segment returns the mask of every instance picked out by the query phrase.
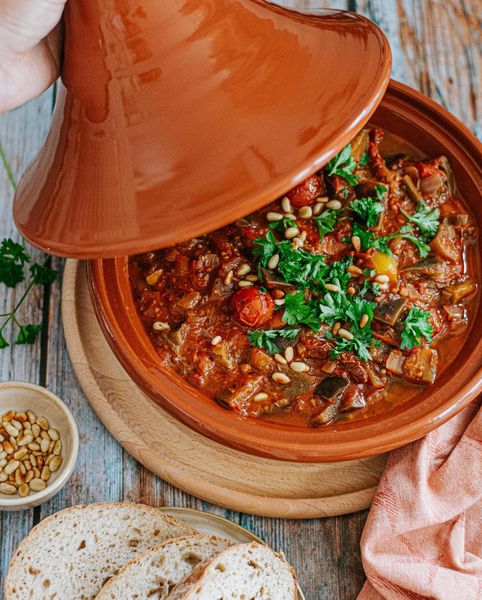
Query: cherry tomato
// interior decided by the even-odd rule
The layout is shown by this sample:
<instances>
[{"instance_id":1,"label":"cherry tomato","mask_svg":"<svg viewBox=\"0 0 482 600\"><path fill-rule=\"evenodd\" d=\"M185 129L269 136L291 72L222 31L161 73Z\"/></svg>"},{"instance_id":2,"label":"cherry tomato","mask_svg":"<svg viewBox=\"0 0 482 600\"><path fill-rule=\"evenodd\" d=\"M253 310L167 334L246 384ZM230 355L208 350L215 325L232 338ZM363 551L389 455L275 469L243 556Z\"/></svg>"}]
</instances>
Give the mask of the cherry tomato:
<instances>
[{"instance_id":1,"label":"cherry tomato","mask_svg":"<svg viewBox=\"0 0 482 600\"><path fill-rule=\"evenodd\" d=\"M262 293L258 287L254 287L242 288L235 292L231 300L231 307L234 312L236 320L245 325L252 327L258 327L268 321L273 314L274 308L274 301L269 293Z\"/></svg>"},{"instance_id":2,"label":"cherry tomato","mask_svg":"<svg viewBox=\"0 0 482 600\"><path fill-rule=\"evenodd\" d=\"M316 197L320 196L322 189L319 177L317 176L312 176L290 191L287 195L294 207L301 207L313 204Z\"/></svg>"}]
</instances>

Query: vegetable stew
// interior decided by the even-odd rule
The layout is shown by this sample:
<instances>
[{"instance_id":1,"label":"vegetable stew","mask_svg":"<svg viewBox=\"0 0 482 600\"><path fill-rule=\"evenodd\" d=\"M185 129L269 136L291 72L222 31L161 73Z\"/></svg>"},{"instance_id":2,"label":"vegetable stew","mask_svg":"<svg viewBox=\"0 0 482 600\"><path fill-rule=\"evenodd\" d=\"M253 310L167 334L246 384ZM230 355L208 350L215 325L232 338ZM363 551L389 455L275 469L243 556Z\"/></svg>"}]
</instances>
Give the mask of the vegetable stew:
<instances>
[{"instance_id":1,"label":"vegetable stew","mask_svg":"<svg viewBox=\"0 0 482 600\"><path fill-rule=\"evenodd\" d=\"M243 415L293 425L323 426L338 420L362 418L411 398L436 381L440 373L458 353L468 332L477 287L470 255L478 235L471 217L459 199L448 160L443 156L430 160L386 150L382 130L365 129L326 166L278 200L231 225L173 247L130 258L130 278L139 315L163 365L172 368L222 406Z\"/></svg>"}]
</instances>

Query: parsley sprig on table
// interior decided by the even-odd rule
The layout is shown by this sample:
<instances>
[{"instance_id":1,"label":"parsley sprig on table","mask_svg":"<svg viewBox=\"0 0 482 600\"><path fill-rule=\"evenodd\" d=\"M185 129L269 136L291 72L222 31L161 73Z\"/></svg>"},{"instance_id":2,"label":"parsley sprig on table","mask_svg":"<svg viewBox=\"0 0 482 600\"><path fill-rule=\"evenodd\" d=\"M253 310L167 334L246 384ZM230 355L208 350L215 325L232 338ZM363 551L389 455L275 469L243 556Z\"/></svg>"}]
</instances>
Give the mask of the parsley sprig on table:
<instances>
[{"instance_id":1,"label":"parsley sprig on table","mask_svg":"<svg viewBox=\"0 0 482 600\"><path fill-rule=\"evenodd\" d=\"M265 349L270 354L278 353L280 350L276 343L279 338L290 339L295 339L301 329L285 329L263 330L259 329L255 330L248 330L248 339L253 346Z\"/></svg>"},{"instance_id":2,"label":"parsley sprig on table","mask_svg":"<svg viewBox=\"0 0 482 600\"><path fill-rule=\"evenodd\" d=\"M18 311L35 285L49 285L55 280L57 273L50 265L51 258L46 254L40 262L33 262L23 242L19 243L9 238L4 238L0 245L0 283L10 288L14 288L25 280L28 272L30 276L26 289L10 311L0 314L0 350L9 346L4 334L7 324L12 323L18 327L18 333L15 340L16 344L33 344L42 328L41 324L23 323L18 319ZM1 144L0 145L0 156L10 182L14 191L16 190L16 184L13 173Z\"/></svg>"},{"instance_id":3,"label":"parsley sprig on table","mask_svg":"<svg viewBox=\"0 0 482 600\"><path fill-rule=\"evenodd\" d=\"M426 241L431 241L437 233L439 226L440 209L436 208L431 209L421 198L417 205L416 212L411 216L402 209L401 211L411 223L414 223L418 228L422 237Z\"/></svg>"},{"instance_id":4,"label":"parsley sprig on table","mask_svg":"<svg viewBox=\"0 0 482 600\"><path fill-rule=\"evenodd\" d=\"M327 164L325 168L326 173L330 176L337 175L345 180L350 185L357 185L358 181L358 177L353 174L357 166L357 164L352 155L352 149L351 144L348 144L332 159Z\"/></svg>"},{"instance_id":5,"label":"parsley sprig on table","mask_svg":"<svg viewBox=\"0 0 482 600\"><path fill-rule=\"evenodd\" d=\"M433 327L429 321L430 313L421 309L413 306L408 312L406 317L402 324L401 341L400 348L410 350L421 344L424 338L427 342L431 342L433 338Z\"/></svg>"}]
</instances>

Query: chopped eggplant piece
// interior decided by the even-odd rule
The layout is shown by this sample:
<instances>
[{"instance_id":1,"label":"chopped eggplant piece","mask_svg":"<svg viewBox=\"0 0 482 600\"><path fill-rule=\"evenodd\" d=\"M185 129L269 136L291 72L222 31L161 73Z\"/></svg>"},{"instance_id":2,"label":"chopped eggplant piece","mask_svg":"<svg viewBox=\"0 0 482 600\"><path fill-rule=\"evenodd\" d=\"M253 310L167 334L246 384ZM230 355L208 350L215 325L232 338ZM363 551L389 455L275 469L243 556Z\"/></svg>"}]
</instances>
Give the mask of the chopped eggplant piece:
<instances>
[{"instance_id":1,"label":"chopped eggplant piece","mask_svg":"<svg viewBox=\"0 0 482 600\"><path fill-rule=\"evenodd\" d=\"M289 399L291 399L304 394L317 383L315 378L305 373L295 373L294 371L286 369L282 371L285 372L291 380L291 382L283 386L283 396Z\"/></svg>"},{"instance_id":2,"label":"chopped eggplant piece","mask_svg":"<svg viewBox=\"0 0 482 600\"><path fill-rule=\"evenodd\" d=\"M194 308L197 305L201 298L201 294L197 291L193 291L188 293L176 303L181 308L186 310Z\"/></svg>"},{"instance_id":3,"label":"chopped eggplant piece","mask_svg":"<svg viewBox=\"0 0 482 600\"><path fill-rule=\"evenodd\" d=\"M403 375L406 380L418 384L432 384L435 380L437 372L438 359L438 355L437 351L428 347L423 346L413 349L405 360L403 367Z\"/></svg>"},{"instance_id":4,"label":"chopped eggplant piece","mask_svg":"<svg viewBox=\"0 0 482 600\"><path fill-rule=\"evenodd\" d=\"M417 202L420 198L420 194L415 185L412 179L409 175L403 175L402 180L406 189L408 195L413 201Z\"/></svg>"},{"instance_id":5,"label":"chopped eggplant piece","mask_svg":"<svg viewBox=\"0 0 482 600\"><path fill-rule=\"evenodd\" d=\"M468 279L464 281L447 287L442 291L443 298L448 302L452 304L458 304L465 298L472 294L476 289L476 283L472 279Z\"/></svg>"},{"instance_id":6,"label":"chopped eggplant piece","mask_svg":"<svg viewBox=\"0 0 482 600\"><path fill-rule=\"evenodd\" d=\"M383 379L378 373L375 366L368 365L366 370L367 370L368 379L370 383L374 389L382 389L385 384Z\"/></svg>"},{"instance_id":7,"label":"chopped eggplant piece","mask_svg":"<svg viewBox=\"0 0 482 600\"><path fill-rule=\"evenodd\" d=\"M341 404L341 412L346 411L350 411L356 409L364 408L366 405L365 399L362 391L359 387L355 385L351 385L344 395Z\"/></svg>"},{"instance_id":8,"label":"chopped eggplant piece","mask_svg":"<svg viewBox=\"0 0 482 600\"><path fill-rule=\"evenodd\" d=\"M263 380L263 375L248 376L245 381L238 387L234 390L229 389L217 394L216 399L220 404L229 406L231 408L241 409L246 405L250 397L258 392Z\"/></svg>"},{"instance_id":9,"label":"chopped eggplant piece","mask_svg":"<svg viewBox=\"0 0 482 600\"><path fill-rule=\"evenodd\" d=\"M327 405L319 412L311 418L310 423L313 426L326 425L334 421L338 414L340 409L339 407L340 403L340 399L336 403Z\"/></svg>"},{"instance_id":10,"label":"chopped eggplant piece","mask_svg":"<svg viewBox=\"0 0 482 600\"><path fill-rule=\"evenodd\" d=\"M217 363L222 365L228 369L232 369L236 367L237 361L237 357L236 353L232 351L231 345L227 340L223 340L211 349Z\"/></svg>"},{"instance_id":11,"label":"chopped eggplant piece","mask_svg":"<svg viewBox=\"0 0 482 600\"><path fill-rule=\"evenodd\" d=\"M430 244L434 252L442 257L454 262L460 261L461 251L461 243L454 226L442 222L435 237Z\"/></svg>"},{"instance_id":12,"label":"chopped eggplant piece","mask_svg":"<svg viewBox=\"0 0 482 600\"><path fill-rule=\"evenodd\" d=\"M253 347L250 352L250 362L252 366L263 373L268 374L272 373L276 367L276 363L273 358L261 349L256 347Z\"/></svg>"},{"instance_id":13,"label":"chopped eggplant piece","mask_svg":"<svg viewBox=\"0 0 482 600\"><path fill-rule=\"evenodd\" d=\"M392 350L389 355L386 362L386 369L392 373L402 377L403 374L403 370L405 359L403 353L399 350Z\"/></svg>"},{"instance_id":14,"label":"chopped eggplant piece","mask_svg":"<svg viewBox=\"0 0 482 600\"><path fill-rule=\"evenodd\" d=\"M455 214L450 214L445 216L442 221L445 224L450 225L456 227L466 227L469 223L469 214L457 214L453 213Z\"/></svg>"},{"instance_id":15,"label":"chopped eggplant piece","mask_svg":"<svg viewBox=\"0 0 482 600\"><path fill-rule=\"evenodd\" d=\"M352 153L353 158L358 162L359 162L364 153L368 150L369 138L369 131L366 129L362 129L352 141L351 143Z\"/></svg>"},{"instance_id":16,"label":"chopped eggplant piece","mask_svg":"<svg viewBox=\"0 0 482 600\"><path fill-rule=\"evenodd\" d=\"M407 266L400 271L405 272L411 272L423 275L426 275L435 279L442 277L446 271L446 262L441 259L437 257L430 257L412 265Z\"/></svg>"},{"instance_id":17,"label":"chopped eggplant piece","mask_svg":"<svg viewBox=\"0 0 482 600\"><path fill-rule=\"evenodd\" d=\"M374 313L374 319L391 326L395 325L402 313L408 301L407 298L393 295L392 297L377 304Z\"/></svg>"},{"instance_id":18,"label":"chopped eggplant piece","mask_svg":"<svg viewBox=\"0 0 482 600\"><path fill-rule=\"evenodd\" d=\"M281 276L277 275L273 270L266 268L260 268L263 275L264 281L267 287L280 289L286 291L292 291L296 289L295 286L284 281Z\"/></svg>"},{"instance_id":19,"label":"chopped eggplant piece","mask_svg":"<svg viewBox=\"0 0 482 600\"><path fill-rule=\"evenodd\" d=\"M457 192L456 184L452 169L448 160L446 156L441 156L439 164L440 169L444 171L447 177L447 181L452 195L455 195Z\"/></svg>"},{"instance_id":20,"label":"chopped eggplant piece","mask_svg":"<svg viewBox=\"0 0 482 600\"><path fill-rule=\"evenodd\" d=\"M343 393L349 384L349 380L347 378L338 376L330 376L323 379L317 386L314 394L321 398L332 402Z\"/></svg>"}]
</instances>

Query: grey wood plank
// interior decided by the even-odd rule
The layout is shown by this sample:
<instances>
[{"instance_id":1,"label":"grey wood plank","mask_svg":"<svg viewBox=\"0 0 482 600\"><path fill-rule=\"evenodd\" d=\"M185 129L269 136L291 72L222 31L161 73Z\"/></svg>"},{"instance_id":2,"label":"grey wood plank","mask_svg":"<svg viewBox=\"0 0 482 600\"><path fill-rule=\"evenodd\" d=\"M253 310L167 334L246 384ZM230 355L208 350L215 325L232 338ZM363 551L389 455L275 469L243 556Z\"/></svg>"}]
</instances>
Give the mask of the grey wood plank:
<instances>
[{"instance_id":1,"label":"grey wood plank","mask_svg":"<svg viewBox=\"0 0 482 600\"><path fill-rule=\"evenodd\" d=\"M20 108L5 115L0 115L0 141L12 166L13 173L16 178L21 174L36 152L48 131L52 101L52 92L48 91L40 98ZM0 351L0 381L13 380L22 380L40 383L41 372L40 367L41 343L39 338L34 346L16 346ZM10 556L32 526L34 519L34 511L30 510L20 513L0 513L0 583L7 568ZM18 235L12 222L11 213L13 189L0 162L0 241L4 237L11 237L18 241ZM34 289L19 316L26 322L42 322L43 288ZM10 290L0 283L0 313L8 312L24 291L24 286L20 285L14 290ZM16 334L9 326L5 336L9 343L13 344ZM41 254L32 250L32 255L37 257ZM4 412L0 405L0 414Z\"/></svg>"}]
</instances>

